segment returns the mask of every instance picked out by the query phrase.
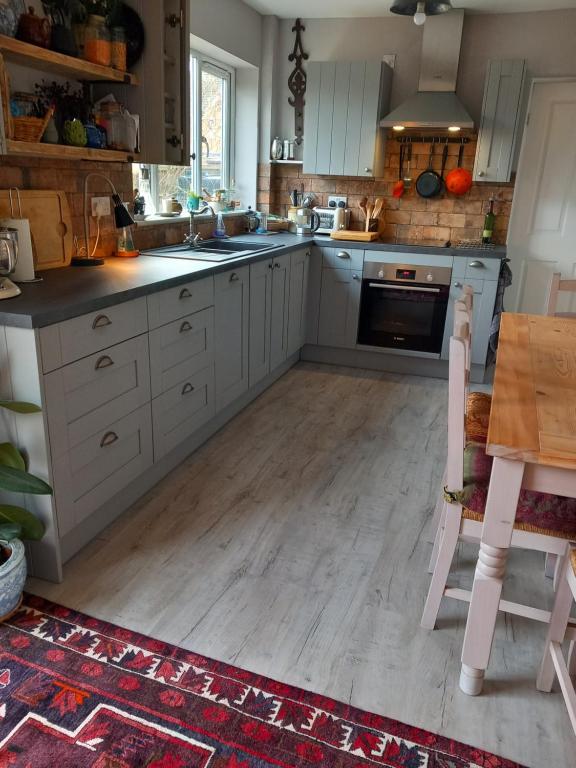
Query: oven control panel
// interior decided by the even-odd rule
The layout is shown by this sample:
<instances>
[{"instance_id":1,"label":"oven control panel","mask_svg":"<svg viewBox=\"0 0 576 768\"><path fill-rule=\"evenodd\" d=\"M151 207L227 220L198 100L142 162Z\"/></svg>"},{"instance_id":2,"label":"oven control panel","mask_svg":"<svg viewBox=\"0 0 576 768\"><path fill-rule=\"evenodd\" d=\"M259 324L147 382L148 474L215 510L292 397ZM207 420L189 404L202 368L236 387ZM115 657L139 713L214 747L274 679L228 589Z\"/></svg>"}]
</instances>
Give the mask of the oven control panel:
<instances>
[{"instance_id":1,"label":"oven control panel","mask_svg":"<svg viewBox=\"0 0 576 768\"><path fill-rule=\"evenodd\" d=\"M381 280L389 282L399 282L421 284L426 283L440 285L450 285L452 272L451 267L432 267L429 265L416 265L388 264L377 262L371 262L365 261L364 266L364 272L363 276L364 280Z\"/></svg>"}]
</instances>

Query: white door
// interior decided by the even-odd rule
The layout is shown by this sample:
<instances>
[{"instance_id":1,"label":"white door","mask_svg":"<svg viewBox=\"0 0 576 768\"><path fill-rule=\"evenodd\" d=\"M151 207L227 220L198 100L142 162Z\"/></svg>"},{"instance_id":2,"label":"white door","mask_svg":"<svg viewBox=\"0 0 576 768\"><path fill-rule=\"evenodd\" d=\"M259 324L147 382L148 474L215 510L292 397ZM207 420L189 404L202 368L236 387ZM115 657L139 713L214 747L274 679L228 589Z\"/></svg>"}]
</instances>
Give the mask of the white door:
<instances>
[{"instance_id":1,"label":"white door","mask_svg":"<svg viewBox=\"0 0 576 768\"><path fill-rule=\"evenodd\" d=\"M507 295L506 307L511 310L540 314L545 312L551 277L558 270L566 278L576 277L576 79L567 81L535 81L529 108L529 121L525 131L516 183L508 240L509 255L515 282Z\"/></svg>"}]
</instances>

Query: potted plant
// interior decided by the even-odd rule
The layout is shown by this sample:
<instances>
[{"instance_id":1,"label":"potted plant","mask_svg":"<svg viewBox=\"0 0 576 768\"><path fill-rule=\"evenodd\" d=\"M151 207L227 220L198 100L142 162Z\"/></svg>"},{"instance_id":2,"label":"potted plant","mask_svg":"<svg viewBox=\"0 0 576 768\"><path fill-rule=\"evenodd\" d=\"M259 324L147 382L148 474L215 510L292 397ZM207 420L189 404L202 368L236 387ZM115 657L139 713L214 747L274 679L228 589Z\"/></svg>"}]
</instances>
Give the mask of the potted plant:
<instances>
[{"instance_id":1,"label":"potted plant","mask_svg":"<svg viewBox=\"0 0 576 768\"><path fill-rule=\"evenodd\" d=\"M31 512L21 507L8 504L0 504L0 621L9 617L19 606L27 573L24 544L21 539L37 541L42 538L45 531L43 523ZM26 471L26 460L20 451L10 443L1 443L0 448L0 489L13 493L47 495L52 493L51 487L44 481ZM19 414L38 413L41 409L30 403L6 401L0 401L0 407Z\"/></svg>"}]
</instances>

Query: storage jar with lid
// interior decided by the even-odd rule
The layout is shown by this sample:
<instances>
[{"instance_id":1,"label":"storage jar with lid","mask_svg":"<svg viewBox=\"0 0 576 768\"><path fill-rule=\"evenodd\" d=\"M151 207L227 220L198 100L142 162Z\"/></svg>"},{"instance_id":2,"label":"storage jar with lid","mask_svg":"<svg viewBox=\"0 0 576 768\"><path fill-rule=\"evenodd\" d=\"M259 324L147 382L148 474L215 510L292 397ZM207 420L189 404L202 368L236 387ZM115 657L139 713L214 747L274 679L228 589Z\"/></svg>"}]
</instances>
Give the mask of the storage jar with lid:
<instances>
[{"instance_id":1,"label":"storage jar with lid","mask_svg":"<svg viewBox=\"0 0 576 768\"><path fill-rule=\"evenodd\" d=\"M125 72L127 68L127 44L125 30L121 27L114 27L111 32L112 58L112 67Z\"/></svg>"},{"instance_id":2,"label":"storage jar with lid","mask_svg":"<svg viewBox=\"0 0 576 768\"><path fill-rule=\"evenodd\" d=\"M111 35L109 30L106 25L104 17L90 14L86 28L84 46L84 58L93 63L105 66L110 66L112 62L112 52Z\"/></svg>"}]
</instances>

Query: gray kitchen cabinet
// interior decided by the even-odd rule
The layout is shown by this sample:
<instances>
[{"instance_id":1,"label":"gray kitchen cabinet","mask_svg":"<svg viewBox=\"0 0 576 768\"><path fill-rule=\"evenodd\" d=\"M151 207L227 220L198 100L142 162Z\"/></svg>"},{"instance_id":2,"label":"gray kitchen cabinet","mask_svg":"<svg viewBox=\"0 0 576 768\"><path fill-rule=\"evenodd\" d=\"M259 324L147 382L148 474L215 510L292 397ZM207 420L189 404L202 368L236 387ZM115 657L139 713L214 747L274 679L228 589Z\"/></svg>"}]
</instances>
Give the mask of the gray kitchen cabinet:
<instances>
[{"instance_id":1,"label":"gray kitchen cabinet","mask_svg":"<svg viewBox=\"0 0 576 768\"><path fill-rule=\"evenodd\" d=\"M491 60L488 65L483 104L473 176L476 182L509 182L512 174L516 145L519 139L523 98L523 93L526 69L524 60Z\"/></svg>"},{"instance_id":2,"label":"gray kitchen cabinet","mask_svg":"<svg viewBox=\"0 0 576 768\"><path fill-rule=\"evenodd\" d=\"M250 265L249 318L249 386L252 387L265 377L270 372L270 341L272 290L272 279L273 263L271 259Z\"/></svg>"},{"instance_id":3,"label":"gray kitchen cabinet","mask_svg":"<svg viewBox=\"0 0 576 768\"><path fill-rule=\"evenodd\" d=\"M272 292L270 334L270 370L274 370L288 358L288 329L289 309L291 253L274 258L272 273Z\"/></svg>"},{"instance_id":4,"label":"gray kitchen cabinet","mask_svg":"<svg viewBox=\"0 0 576 768\"><path fill-rule=\"evenodd\" d=\"M318 340L319 345L335 347L354 348L357 342L357 335L361 289L361 273L350 269L334 269L325 267L322 271L322 280Z\"/></svg>"},{"instance_id":5,"label":"gray kitchen cabinet","mask_svg":"<svg viewBox=\"0 0 576 768\"><path fill-rule=\"evenodd\" d=\"M355 62L312 62L308 64L304 145L304 172L312 174L371 177L383 175L385 142L385 131L379 125L380 120L388 110L392 78L392 69L381 61Z\"/></svg>"},{"instance_id":6,"label":"gray kitchen cabinet","mask_svg":"<svg viewBox=\"0 0 576 768\"><path fill-rule=\"evenodd\" d=\"M319 247L315 246L310 249L307 292L307 307L306 322L305 343L315 345L318 343L318 335L322 273L322 252Z\"/></svg>"},{"instance_id":7,"label":"gray kitchen cabinet","mask_svg":"<svg viewBox=\"0 0 576 768\"><path fill-rule=\"evenodd\" d=\"M308 280L310 257L310 249L301 249L291 253L290 262L289 301L288 310L288 334L287 353L288 357L299 351L305 343L307 323L308 293Z\"/></svg>"},{"instance_id":8,"label":"gray kitchen cabinet","mask_svg":"<svg viewBox=\"0 0 576 768\"><path fill-rule=\"evenodd\" d=\"M249 329L250 307L250 266L245 266L215 276L215 363L216 409L220 411L249 389Z\"/></svg>"}]
</instances>

